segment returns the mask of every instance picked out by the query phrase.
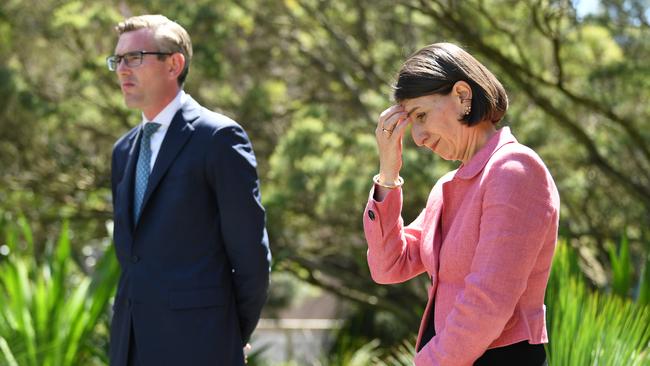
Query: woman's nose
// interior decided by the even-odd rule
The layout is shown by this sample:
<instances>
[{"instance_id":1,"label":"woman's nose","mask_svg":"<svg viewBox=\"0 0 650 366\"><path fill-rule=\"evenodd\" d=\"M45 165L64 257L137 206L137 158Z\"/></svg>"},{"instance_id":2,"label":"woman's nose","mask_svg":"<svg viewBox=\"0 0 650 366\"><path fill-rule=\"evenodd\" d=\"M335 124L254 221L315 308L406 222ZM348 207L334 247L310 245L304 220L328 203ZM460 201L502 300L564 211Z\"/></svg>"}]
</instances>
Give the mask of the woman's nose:
<instances>
[{"instance_id":1,"label":"woman's nose","mask_svg":"<svg viewBox=\"0 0 650 366\"><path fill-rule=\"evenodd\" d=\"M426 133L416 126L412 126L411 131L412 136L414 143L418 146L423 146L425 142L427 137Z\"/></svg>"}]
</instances>

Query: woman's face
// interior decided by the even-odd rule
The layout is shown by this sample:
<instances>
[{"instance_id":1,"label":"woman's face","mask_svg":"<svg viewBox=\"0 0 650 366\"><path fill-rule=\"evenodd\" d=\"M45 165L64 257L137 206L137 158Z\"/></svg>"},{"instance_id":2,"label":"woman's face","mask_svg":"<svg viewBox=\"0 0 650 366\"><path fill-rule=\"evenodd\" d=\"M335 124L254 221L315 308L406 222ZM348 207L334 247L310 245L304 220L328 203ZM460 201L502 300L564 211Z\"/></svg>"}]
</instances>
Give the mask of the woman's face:
<instances>
[{"instance_id":1,"label":"woman's face","mask_svg":"<svg viewBox=\"0 0 650 366\"><path fill-rule=\"evenodd\" d=\"M425 146L446 160L463 160L470 134L469 127L460 121L464 108L458 95L453 92L447 95L434 94L406 100L401 103L407 112L411 120L411 131L414 142L419 146Z\"/></svg>"}]
</instances>

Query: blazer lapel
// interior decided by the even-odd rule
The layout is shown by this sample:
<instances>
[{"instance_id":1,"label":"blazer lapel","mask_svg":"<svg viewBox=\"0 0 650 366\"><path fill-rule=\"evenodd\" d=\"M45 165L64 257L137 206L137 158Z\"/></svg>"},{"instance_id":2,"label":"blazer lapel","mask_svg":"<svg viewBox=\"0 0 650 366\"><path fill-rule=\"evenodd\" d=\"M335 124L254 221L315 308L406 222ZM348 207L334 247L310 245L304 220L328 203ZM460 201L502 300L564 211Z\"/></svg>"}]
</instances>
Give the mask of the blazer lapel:
<instances>
[{"instance_id":1,"label":"blazer lapel","mask_svg":"<svg viewBox=\"0 0 650 366\"><path fill-rule=\"evenodd\" d=\"M171 122L162 144L148 182L147 188L142 202L141 215L143 215L146 208L147 202L171 164L190 137L194 129L191 124L200 115L200 105L188 95L188 99L174 117Z\"/></svg>"},{"instance_id":2,"label":"blazer lapel","mask_svg":"<svg viewBox=\"0 0 650 366\"><path fill-rule=\"evenodd\" d=\"M124 174L118 186L118 190L119 194L116 200L123 209L120 214L124 216L123 220L129 224L129 232L132 232L134 227L133 208L134 175L136 162L137 161L141 129L138 129L137 133L134 133L129 142L131 146L127 158Z\"/></svg>"},{"instance_id":3,"label":"blazer lapel","mask_svg":"<svg viewBox=\"0 0 650 366\"><path fill-rule=\"evenodd\" d=\"M442 242L440 221L443 208L443 201L442 196L435 195L432 202L427 202L427 210L432 212L431 216L425 223L427 230L424 236L421 247L421 257L426 268L431 278L431 286L428 291L428 300L420 325L416 342L416 351L420 350L422 346L421 343L424 332L433 317L434 298L437 290L438 280L439 255Z\"/></svg>"},{"instance_id":4,"label":"blazer lapel","mask_svg":"<svg viewBox=\"0 0 650 366\"><path fill-rule=\"evenodd\" d=\"M437 274L439 262L439 254L442 242L440 228L441 230L440 223L441 213L443 209L443 204L442 197L435 197L427 209L431 212L431 217L426 221L427 227L422 246L421 251L424 264L430 274L431 273Z\"/></svg>"}]
</instances>

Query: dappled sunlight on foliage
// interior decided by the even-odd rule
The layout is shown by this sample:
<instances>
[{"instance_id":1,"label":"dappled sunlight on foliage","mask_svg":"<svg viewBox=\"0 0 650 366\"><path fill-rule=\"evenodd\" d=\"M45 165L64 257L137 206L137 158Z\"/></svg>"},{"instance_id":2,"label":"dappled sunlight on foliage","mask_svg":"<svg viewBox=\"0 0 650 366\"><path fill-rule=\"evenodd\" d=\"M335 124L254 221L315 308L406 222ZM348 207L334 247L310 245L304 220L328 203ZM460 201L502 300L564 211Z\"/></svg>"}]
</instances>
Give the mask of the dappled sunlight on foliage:
<instances>
[{"instance_id":1,"label":"dappled sunlight on foliage","mask_svg":"<svg viewBox=\"0 0 650 366\"><path fill-rule=\"evenodd\" d=\"M559 235L574 247L585 282L595 290L616 292L647 303L650 298L648 260L650 248L650 70L650 34L648 2L638 0L603 0L595 12L577 16L577 1L513 1L479 0L455 1L382 0L334 1L304 0L235 0L211 1L6 0L0 6L0 220L29 222L35 258L44 258L50 238L58 238L61 221L68 220L71 230L70 251L73 257L85 247L100 248L107 241L106 225L111 223L110 156L114 140L140 121L140 113L125 108L115 75L106 69L105 58L113 52L117 38L112 28L122 17L144 13L163 13L188 28L195 50L185 90L202 104L236 119L248 132L256 151L275 269L339 295L359 311L376 312L367 318L378 326L365 335L364 350L371 355L391 320L415 331L426 299L426 277L396 286L376 286L368 273L361 217L378 164L374 135L378 114L390 105L395 74L408 55L426 44L443 41L459 43L497 75L508 92L510 107L502 124L509 125L519 141L534 148L546 162L560 190L562 205ZM420 212L436 180L459 164L443 161L426 150L415 147L408 132L404 142L404 218L408 223ZM409 334L397 334L389 341L382 339L379 349L398 347ZM24 267L36 265L24 259Z\"/></svg>"}]
</instances>

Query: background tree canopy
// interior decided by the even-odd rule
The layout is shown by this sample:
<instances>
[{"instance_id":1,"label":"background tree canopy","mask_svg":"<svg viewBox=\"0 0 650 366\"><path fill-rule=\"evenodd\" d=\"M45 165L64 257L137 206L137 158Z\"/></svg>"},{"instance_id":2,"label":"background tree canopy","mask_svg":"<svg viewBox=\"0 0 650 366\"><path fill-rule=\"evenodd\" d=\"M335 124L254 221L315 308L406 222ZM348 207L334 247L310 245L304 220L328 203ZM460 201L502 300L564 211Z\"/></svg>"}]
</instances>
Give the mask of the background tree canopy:
<instances>
[{"instance_id":1,"label":"background tree canopy","mask_svg":"<svg viewBox=\"0 0 650 366\"><path fill-rule=\"evenodd\" d=\"M645 0L604 0L594 14L577 16L578 1L554 0L341 0L197 1L157 0L133 1L4 0L0 7L0 217L9 223L24 214L33 225L35 243L45 243L64 218L69 219L75 242L74 258L83 263L83 246L97 249L108 235L112 210L109 184L110 154L114 140L141 120L137 111L126 110L114 75L105 68L105 57L111 54L117 39L111 28L124 17L144 13L162 13L184 25L192 37L195 53L185 90L202 103L239 121L249 133L256 149L276 271L287 272L350 300L361 309L372 307L380 315L398 318L406 331L392 334L397 341L414 329L424 304L424 279L399 286L378 286L372 283L367 269L361 218L372 176L378 168L373 132L378 114L391 104L391 82L401 63L414 51L436 41L459 43L495 73L507 89L511 104L505 120L519 140L539 152L557 181L562 200L561 236L580 252L582 267L596 286L607 287L610 281L608 250L626 236L638 274L650 248L650 52L649 2ZM436 179L457 166L418 149L409 139L405 140L405 220L412 219L421 210Z\"/></svg>"}]
</instances>

